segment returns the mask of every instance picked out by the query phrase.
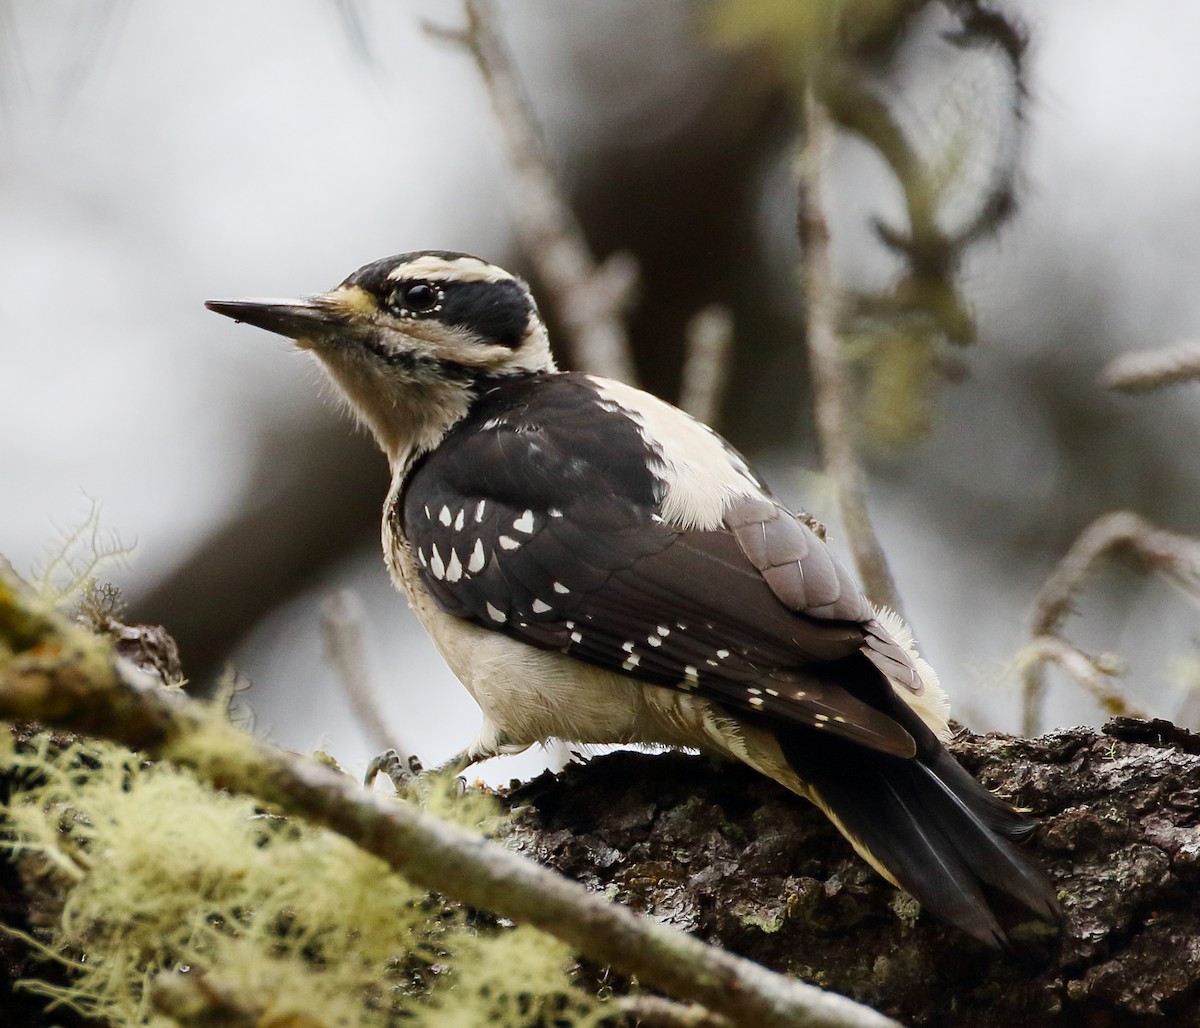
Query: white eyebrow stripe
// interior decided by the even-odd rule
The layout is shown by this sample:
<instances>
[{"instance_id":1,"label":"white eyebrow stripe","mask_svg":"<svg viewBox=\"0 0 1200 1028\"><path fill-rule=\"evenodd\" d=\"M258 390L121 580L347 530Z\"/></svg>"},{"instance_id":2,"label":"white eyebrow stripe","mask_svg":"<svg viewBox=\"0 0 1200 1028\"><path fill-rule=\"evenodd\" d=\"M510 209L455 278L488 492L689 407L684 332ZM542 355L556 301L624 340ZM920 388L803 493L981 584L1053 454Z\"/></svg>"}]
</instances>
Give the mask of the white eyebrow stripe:
<instances>
[{"instance_id":1,"label":"white eyebrow stripe","mask_svg":"<svg viewBox=\"0 0 1200 1028\"><path fill-rule=\"evenodd\" d=\"M410 278L433 279L453 279L457 281L492 282L516 281L516 276L479 258L467 255L450 259L426 254L400 264L387 274L387 279L392 280Z\"/></svg>"}]
</instances>

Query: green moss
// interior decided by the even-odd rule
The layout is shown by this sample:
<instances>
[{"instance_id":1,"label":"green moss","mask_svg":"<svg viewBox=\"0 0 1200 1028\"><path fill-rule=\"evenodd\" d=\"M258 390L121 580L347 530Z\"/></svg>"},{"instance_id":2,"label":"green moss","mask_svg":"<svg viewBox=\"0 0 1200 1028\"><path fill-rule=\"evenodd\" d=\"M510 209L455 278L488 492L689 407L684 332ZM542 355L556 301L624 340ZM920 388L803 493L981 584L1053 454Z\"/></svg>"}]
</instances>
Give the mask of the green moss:
<instances>
[{"instance_id":1,"label":"green moss","mask_svg":"<svg viewBox=\"0 0 1200 1028\"><path fill-rule=\"evenodd\" d=\"M37 942L44 955L67 965L72 983L65 987L30 981L26 987L111 1024L161 1027L208 1022L179 1012L198 1001L241 1012L250 1025L381 1026L411 1019L426 1025L594 1024L601 1005L572 986L566 971L571 953L534 929L479 929L462 909L420 890L335 834L262 810L251 799L219 793L173 765L148 763L124 748L95 742L56 749L45 736L26 746L0 749L16 787L4 813L9 850L37 894L61 898L56 909L45 910ZM477 793L451 803L448 787L434 791L431 804L477 826L496 816L495 807ZM180 1001L178 984L202 983ZM224 1013L213 1023L237 1023Z\"/></svg>"},{"instance_id":2,"label":"green moss","mask_svg":"<svg viewBox=\"0 0 1200 1028\"><path fill-rule=\"evenodd\" d=\"M751 909L741 906L735 906L732 911L742 924L756 928L766 934L774 934L782 928L786 919L784 911L780 910L770 912L758 907Z\"/></svg>"}]
</instances>

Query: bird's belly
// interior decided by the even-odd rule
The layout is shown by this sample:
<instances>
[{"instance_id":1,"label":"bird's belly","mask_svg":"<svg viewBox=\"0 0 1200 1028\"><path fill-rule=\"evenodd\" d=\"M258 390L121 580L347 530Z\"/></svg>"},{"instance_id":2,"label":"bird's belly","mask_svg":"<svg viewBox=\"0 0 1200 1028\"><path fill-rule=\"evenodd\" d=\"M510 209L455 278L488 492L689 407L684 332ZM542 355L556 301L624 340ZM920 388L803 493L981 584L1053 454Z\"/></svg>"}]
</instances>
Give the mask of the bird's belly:
<instances>
[{"instance_id":1,"label":"bird's belly","mask_svg":"<svg viewBox=\"0 0 1200 1028\"><path fill-rule=\"evenodd\" d=\"M416 565L405 541L389 534L385 525L384 540L391 575L446 663L479 704L486 719L516 745L531 744L555 738L587 744L647 743L704 748L704 714L709 705L672 690L647 685L630 678L586 664L563 653L538 648L442 611L420 586Z\"/></svg>"}]
</instances>

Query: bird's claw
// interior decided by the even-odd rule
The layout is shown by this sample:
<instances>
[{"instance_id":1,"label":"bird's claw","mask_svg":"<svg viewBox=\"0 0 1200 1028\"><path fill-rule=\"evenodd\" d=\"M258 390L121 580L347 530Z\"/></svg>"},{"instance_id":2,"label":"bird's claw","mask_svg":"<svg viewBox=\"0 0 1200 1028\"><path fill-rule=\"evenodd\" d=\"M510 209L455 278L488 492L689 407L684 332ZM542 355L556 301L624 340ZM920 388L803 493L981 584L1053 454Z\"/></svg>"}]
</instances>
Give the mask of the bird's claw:
<instances>
[{"instance_id":1,"label":"bird's claw","mask_svg":"<svg viewBox=\"0 0 1200 1028\"><path fill-rule=\"evenodd\" d=\"M414 754L403 756L394 749L389 749L374 757L369 763L364 778L364 785L369 788L380 773L385 774L392 783L397 795L425 804L433 790L434 780L454 773L455 797L460 799L466 792L466 780L457 774L457 765L454 760L438 767L427 769L419 757Z\"/></svg>"}]
</instances>

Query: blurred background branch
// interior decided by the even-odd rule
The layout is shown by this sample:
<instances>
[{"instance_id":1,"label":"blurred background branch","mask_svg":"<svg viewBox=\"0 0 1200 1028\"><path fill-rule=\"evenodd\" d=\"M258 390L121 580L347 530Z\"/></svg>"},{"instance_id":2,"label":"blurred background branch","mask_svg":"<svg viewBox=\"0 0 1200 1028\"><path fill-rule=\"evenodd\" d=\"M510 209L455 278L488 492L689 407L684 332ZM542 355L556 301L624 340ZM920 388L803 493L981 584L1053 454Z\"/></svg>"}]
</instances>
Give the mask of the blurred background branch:
<instances>
[{"instance_id":1,"label":"blurred background branch","mask_svg":"<svg viewBox=\"0 0 1200 1028\"><path fill-rule=\"evenodd\" d=\"M572 367L634 384L637 380L624 319L633 301L638 279L638 264L632 254L618 250L600 263L592 256L583 229L557 183L515 66L499 32L491 0L465 0L466 28L458 31L427 24L429 34L462 47L472 58L484 82L513 172L515 196L511 223L518 246L532 264L560 322Z\"/></svg>"},{"instance_id":2,"label":"blurred background branch","mask_svg":"<svg viewBox=\"0 0 1200 1028\"><path fill-rule=\"evenodd\" d=\"M1105 368L1101 376L1101 384L1108 388L1131 394L1147 392L1167 386L1200 380L1200 342L1187 342L1165 349L1124 354L1112 360Z\"/></svg>"},{"instance_id":3,"label":"blurred background branch","mask_svg":"<svg viewBox=\"0 0 1200 1028\"><path fill-rule=\"evenodd\" d=\"M1022 653L1024 691L1023 734L1032 737L1042 731L1042 708L1045 691L1044 665L1049 661L1060 666L1099 701L1109 715L1148 716L1112 682L1112 676L1119 672L1119 663L1114 657L1090 657L1063 637L1061 627L1074 608L1075 600L1099 561L1109 556L1126 556L1140 570L1160 576L1177 587L1200 608L1200 541L1158 528L1133 512L1117 511L1100 516L1082 532L1035 597L1030 646Z\"/></svg>"},{"instance_id":4,"label":"blurred background branch","mask_svg":"<svg viewBox=\"0 0 1200 1028\"><path fill-rule=\"evenodd\" d=\"M865 475L856 455L849 406L850 399L842 343L835 328L838 302L831 271L830 232L822 209L822 177L827 160L829 127L826 111L812 89L806 92L804 145L799 159L800 203L798 222L802 251L802 269L807 319L807 340L817 427L825 470L831 479L837 498L837 509L864 591L875 606L902 612L896 586L867 510Z\"/></svg>"}]
</instances>

